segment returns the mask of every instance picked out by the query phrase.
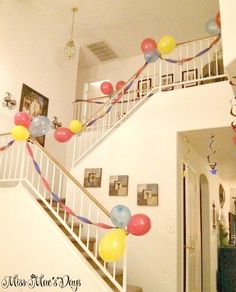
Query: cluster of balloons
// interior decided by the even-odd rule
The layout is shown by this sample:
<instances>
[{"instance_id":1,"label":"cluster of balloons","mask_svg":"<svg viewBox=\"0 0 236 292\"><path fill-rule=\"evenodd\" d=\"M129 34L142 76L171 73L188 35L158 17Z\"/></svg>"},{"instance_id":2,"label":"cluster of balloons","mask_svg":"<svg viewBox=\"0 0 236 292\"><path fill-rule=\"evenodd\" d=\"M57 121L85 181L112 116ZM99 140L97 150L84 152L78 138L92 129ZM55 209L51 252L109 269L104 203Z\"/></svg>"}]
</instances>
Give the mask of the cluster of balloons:
<instances>
[{"instance_id":1,"label":"cluster of balloons","mask_svg":"<svg viewBox=\"0 0 236 292\"><path fill-rule=\"evenodd\" d=\"M214 36L217 35L219 35L221 32L221 25L220 12L218 11L215 17L209 19L206 23L205 28L208 33Z\"/></svg>"},{"instance_id":2,"label":"cluster of balloons","mask_svg":"<svg viewBox=\"0 0 236 292\"><path fill-rule=\"evenodd\" d=\"M136 214L132 216L130 210L126 206L122 205L117 205L111 210L110 214L111 220L117 228L114 230L107 233L101 240L99 244L99 253L102 259L107 262L114 262L119 260L123 256L125 249L126 245L125 241L126 235L130 233L134 235L139 236L146 234L150 230L151 226L151 222L149 217L144 214ZM127 229L123 228L127 227Z\"/></svg>"},{"instance_id":3,"label":"cluster of balloons","mask_svg":"<svg viewBox=\"0 0 236 292\"><path fill-rule=\"evenodd\" d=\"M144 54L144 56L145 60L149 63L155 62L159 57L159 55L165 54L169 54L170 53L174 50L176 46L176 42L174 38L170 35L166 35L161 38L157 46L157 42L153 39L151 38L147 38L142 41L141 45L141 49Z\"/></svg>"},{"instance_id":4,"label":"cluster of balloons","mask_svg":"<svg viewBox=\"0 0 236 292\"><path fill-rule=\"evenodd\" d=\"M109 95L110 96L114 93L114 89L112 83L108 81L105 81L101 83L100 88L101 92L105 95ZM117 82L115 87L116 91L119 91L120 90L125 86L126 82L122 80L121 80Z\"/></svg>"},{"instance_id":5,"label":"cluster of balloons","mask_svg":"<svg viewBox=\"0 0 236 292\"><path fill-rule=\"evenodd\" d=\"M40 116L32 117L28 114L24 112L18 112L14 118L14 122L16 126L12 129L11 134L13 138L17 141L22 141L26 140L31 136L36 138L37 137L43 136L47 134L51 128L51 123L49 119L45 116ZM82 129L82 124L77 120L72 120L69 125L69 128L61 127L56 129L54 133L54 137L57 141L62 143L67 141L75 134L79 133Z\"/></svg>"}]
</instances>

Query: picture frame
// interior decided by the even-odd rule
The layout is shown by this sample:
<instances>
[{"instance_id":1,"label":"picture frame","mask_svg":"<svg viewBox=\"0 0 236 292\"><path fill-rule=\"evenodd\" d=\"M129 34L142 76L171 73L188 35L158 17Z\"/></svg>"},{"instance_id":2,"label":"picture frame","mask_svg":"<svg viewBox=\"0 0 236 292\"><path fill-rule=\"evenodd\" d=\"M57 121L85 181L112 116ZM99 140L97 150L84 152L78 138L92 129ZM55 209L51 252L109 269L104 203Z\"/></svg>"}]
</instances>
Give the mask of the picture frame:
<instances>
[{"instance_id":1,"label":"picture frame","mask_svg":"<svg viewBox=\"0 0 236 292\"><path fill-rule=\"evenodd\" d=\"M138 97L142 97L146 95L147 95L148 91L152 86L152 79L150 78L146 78L148 79L143 79L138 81L138 85L137 94Z\"/></svg>"},{"instance_id":2,"label":"picture frame","mask_svg":"<svg viewBox=\"0 0 236 292\"><path fill-rule=\"evenodd\" d=\"M158 206L158 184L138 184L137 187L137 205L140 206Z\"/></svg>"},{"instance_id":3,"label":"picture frame","mask_svg":"<svg viewBox=\"0 0 236 292\"><path fill-rule=\"evenodd\" d=\"M115 176L110 176L109 187L109 196L127 196L128 194L128 175L117 175Z\"/></svg>"},{"instance_id":4,"label":"picture frame","mask_svg":"<svg viewBox=\"0 0 236 292\"><path fill-rule=\"evenodd\" d=\"M161 86L163 86L165 87L162 87L161 91L169 91L174 89L174 86L165 86L166 85L173 84L174 76L174 74L165 74L167 75L162 75L161 78Z\"/></svg>"},{"instance_id":5,"label":"picture frame","mask_svg":"<svg viewBox=\"0 0 236 292\"><path fill-rule=\"evenodd\" d=\"M86 168L84 172L84 187L92 187L96 188L101 187L102 172L102 168Z\"/></svg>"},{"instance_id":6,"label":"picture frame","mask_svg":"<svg viewBox=\"0 0 236 292\"><path fill-rule=\"evenodd\" d=\"M198 85L198 82L194 81L191 82L191 80L196 80L198 77L198 70L196 69L192 69L190 70L182 71L182 82L186 82L188 83L182 84L182 88L190 87Z\"/></svg>"},{"instance_id":7,"label":"picture frame","mask_svg":"<svg viewBox=\"0 0 236 292\"><path fill-rule=\"evenodd\" d=\"M22 89L19 110L27 113L31 116L34 117L39 115L46 116L47 116L48 112L49 99L40 93L25 84L23 84ZM43 147L45 143L45 136L43 136L35 138Z\"/></svg>"}]
</instances>

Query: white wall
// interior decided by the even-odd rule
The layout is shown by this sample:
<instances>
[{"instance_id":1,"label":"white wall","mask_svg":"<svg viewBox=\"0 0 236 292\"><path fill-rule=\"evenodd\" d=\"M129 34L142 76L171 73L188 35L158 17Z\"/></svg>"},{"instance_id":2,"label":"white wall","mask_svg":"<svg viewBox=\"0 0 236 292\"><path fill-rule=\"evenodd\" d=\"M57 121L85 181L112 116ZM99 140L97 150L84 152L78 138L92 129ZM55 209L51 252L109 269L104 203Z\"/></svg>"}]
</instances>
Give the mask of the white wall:
<instances>
[{"instance_id":1,"label":"white wall","mask_svg":"<svg viewBox=\"0 0 236 292\"><path fill-rule=\"evenodd\" d=\"M225 0L219 0L220 5L221 19L222 39L223 39L224 59L225 65L226 67L232 62L236 59L235 49L236 37L234 29L236 24L235 13L235 1L233 0L223 1Z\"/></svg>"},{"instance_id":2,"label":"white wall","mask_svg":"<svg viewBox=\"0 0 236 292\"><path fill-rule=\"evenodd\" d=\"M11 111L0 106L0 133L10 131L14 125L13 122L14 115L19 109L22 85L24 83L49 98L49 107L48 116L51 121L55 114L65 127L72 118L72 101L75 95L76 80L78 60L78 55L72 60L68 61L64 55L64 48L65 44L68 40L69 34L66 23L58 23L49 15L39 10L36 1L21 0L23 1L14 0L10 1L1 1L0 8L0 34L1 38L0 47L0 74L1 78L0 87L0 101L6 96L6 91L11 92L13 96L17 101L16 109ZM52 131L47 137L46 147L61 161L64 161L65 145L59 145L52 137ZM56 16L60 12L52 0L49 0L48 4L55 5L54 12ZM69 9L68 22L71 23L71 14Z\"/></svg>"},{"instance_id":3,"label":"white wall","mask_svg":"<svg viewBox=\"0 0 236 292\"><path fill-rule=\"evenodd\" d=\"M79 181L83 181L84 168L101 167L103 172L102 179L102 188L89 189L104 206L109 210L118 203L128 206L133 214L142 212L151 217L153 227L148 235L141 237L135 237L131 235L128 238L129 245L128 252L128 282L143 287L145 292L152 292L161 291L170 292L177 291L177 271L180 267L180 263L177 263L177 242L178 238L177 229L179 219L177 215L177 169L176 165L177 159L177 132L205 128L211 128L229 125L231 120L229 113L229 101L232 96L231 88L226 81L217 83L169 92L155 94L132 116L80 163L73 173ZM159 207L143 207L137 206L136 188L138 183L159 183ZM108 197L109 175L129 175L129 192L127 197Z\"/></svg>"},{"instance_id":4,"label":"white wall","mask_svg":"<svg viewBox=\"0 0 236 292\"><path fill-rule=\"evenodd\" d=\"M0 218L1 222L0 237L0 256L1 260L0 271L0 286L4 277L11 276L18 274L19 278L29 280L32 274L39 275L44 274L46 279L67 275L74 280L81 279L81 285L78 289L73 291L85 291L83 292L94 291L107 292L111 290L100 278L68 239L48 215L26 190L24 187L18 186L14 188L0 188ZM17 291L19 292L28 291L28 288L21 288L9 288L5 291ZM51 291L58 291L59 287L44 287L44 290ZM33 291L38 292L42 290L42 287L35 287ZM68 285L63 291L72 291Z\"/></svg>"}]
</instances>

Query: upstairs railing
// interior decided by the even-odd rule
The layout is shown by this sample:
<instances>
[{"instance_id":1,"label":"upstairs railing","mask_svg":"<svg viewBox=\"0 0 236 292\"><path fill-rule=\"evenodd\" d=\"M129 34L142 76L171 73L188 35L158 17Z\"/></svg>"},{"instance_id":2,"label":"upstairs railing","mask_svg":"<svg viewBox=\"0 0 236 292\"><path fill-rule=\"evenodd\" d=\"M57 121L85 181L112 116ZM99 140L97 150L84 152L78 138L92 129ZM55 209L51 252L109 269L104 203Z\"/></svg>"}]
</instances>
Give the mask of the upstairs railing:
<instances>
[{"instance_id":1,"label":"upstairs railing","mask_svg":"<svg viewBox=\"0 0 236 292\"><path fill-rule=\"evenodd\" d=\"M37 199L42 201L45 205L63 226L70 235L73 240L77 242L86 255L95 263L97 267L110 281L118 291L126 291L126 257L115 263L106 263L99 257L98 248L100 239L106 234L107 230L98 227L94 224L100 223L111 225L109 213L75 178L34 140L30 139L27 146L26 142L16 142L10 145L12 139L10 134L0 135L0 183L18 182L22 182L26 184ZM117 267L123 268L123 279L121 284L117 279ZM85 219L81 221L71 214L73 213ZM92 252L90 238L93 238L94 245ZM87 220L91 221L93 224L86 224ZM63 201L64 208L60 207ZM4 149L7 144L8 148Z\"/></svg>"},{"instance_id":2,"label":"upstairs railing","mask_svg":"<svg viewBox=\"0 0 236 292\"><path fill-rule=\"evenodd\" d=\"M160 90L162 92L206 84L219 81L226 80L227 76L224 69L221 42L219 37L212 37L181 44L177 46L173 53L167 56L163 56L153 63L148 64L142 68L129 80L124 88L112 95L112 97L106 96L100 96L100 92L98 87L97 94L91 98L89 97L90 91L90 85L85 83L85 93L83 99L78 99L74 104L74 118L82 121L86 127L76 141L74 151L73 166L88 153L96 145L101 142L104 138L113 128L121 123L149 97ZM197 57L190 60L193 56Z\"/></svg>"}]
</instances>

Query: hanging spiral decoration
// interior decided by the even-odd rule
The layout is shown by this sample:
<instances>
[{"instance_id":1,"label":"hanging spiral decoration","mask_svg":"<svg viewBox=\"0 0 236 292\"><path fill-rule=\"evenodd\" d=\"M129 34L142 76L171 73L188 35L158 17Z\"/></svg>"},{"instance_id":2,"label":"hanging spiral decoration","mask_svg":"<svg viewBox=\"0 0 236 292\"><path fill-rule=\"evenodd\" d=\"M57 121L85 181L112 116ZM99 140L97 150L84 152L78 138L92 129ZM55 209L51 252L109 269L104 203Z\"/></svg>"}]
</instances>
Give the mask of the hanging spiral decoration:
<instances>
[{"instance_id":1,"label":"hanging spiral decoration","mask_svg":"<svg viewBox=\"0 0 236 292\"><path fill-rule=\"evenodd\" d=\"M234 98L230 100L231 105L230 114L235 118L236 116L235 105L236 107L236 97L234 97ZM236 123L235 119L231 122L232 131L233 130L235 134L236 132ZM236 134L233 138L233 143L236 144Z\"/></svg>"},{"instance_id":2,"label":"hanging spiral decoration","mask_svg":"<svg viewBox=\"0 0 236 292\"><path fill-rule=\"evenodd\" d=\"M210 140L209 148L211 152L211 153L207 155L207 159L209 164L210 169L210 173L214 175L216 175L217 171L216 166L217 166L217 162L213 160L215 153L216 155L216 149L215 151L212 147L212 145L214 141L215 136L213 135L211 135Z\"/></svg>"}]
</instances>

